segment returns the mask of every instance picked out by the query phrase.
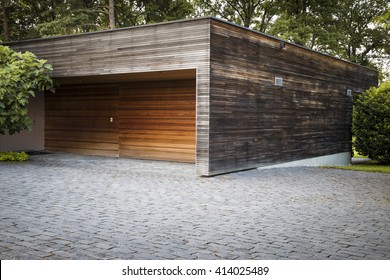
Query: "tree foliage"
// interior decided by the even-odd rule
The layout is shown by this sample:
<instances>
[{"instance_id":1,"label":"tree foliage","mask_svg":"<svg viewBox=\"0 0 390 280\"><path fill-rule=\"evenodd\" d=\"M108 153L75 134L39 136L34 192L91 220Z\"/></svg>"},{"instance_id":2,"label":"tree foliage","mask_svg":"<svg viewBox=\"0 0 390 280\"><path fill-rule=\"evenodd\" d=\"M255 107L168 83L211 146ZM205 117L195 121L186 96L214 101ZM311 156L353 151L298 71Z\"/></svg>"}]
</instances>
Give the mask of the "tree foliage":
<instances>
[{"instance_id":1,"label":"tree foliage","mask_svg":"<svg viewBox=\"0 0 390 280\"><path fill-rule=\"evenodd\" d=\"M7 41L59 35L72 34L102 30L110 28L110 19L115 18L115 27L123 27L172 20L181 19L193 16L194 12L194 8L191 0L81 0L37 0L33 1L29 0L0 0L1 39ZM110 3L114 5L113 15Z\"/></svg>"},{"instance_id":2,"label":"tree foliage","mask_svg":"<svg viewBox=\"0 0 390 280\"><path fill-rule=\"evenodd\" d=\"M186 0L178 0L174 1L170 0L150 0L146 1L143 1L145 5L145 22L150 23L154 23L168 21L172 20L183 19L193 15L194 9L192 3Z\"/></svg>"},{"instance_id":3,"label":"tree foliage","mask_svg":"<svg viewBox=\"0 0 390 280\"><path fill-rule=\"evenodd\" d=\"M359 96L355 102L353 114L353 130L355 137L356 135L355 146L356 150L360 153L383 164L390 165L390 82L382 84L379 88L371 88Z\"/></svg>"},{"instance_id":4,"label":"tree foliage","mask_svg":"<svg viewBox=\"0 0 390 280\"><path fill-rule=\"evenodd\" d=\"M383 67L382 62L389 63L390 55L390 31L389 18L390 2L385 0L284 0L281 3L281 13L271 28L270 33L298 44L312 48L362 65Z\"/></svg>"},{"instance_id":5,"label":"tree foliage","mask_svg":"<svg viewBox=\"0 0 390 280\"><path fill-rule=\"evenodd\" d=\"M35 91L39 91L54 90L54 85L53 80L49 77L52 67L44 60L38 59L35 55L30 52L20 53L13 50L6 46L0 45L0 130L0 134L5 134L6 130L10 135L27 129L31 131L31 121L27 115L28 112L27 107L30 97L35 96Z\"/></svg>"},{"instance_id":6,"label":"tree foliage","mask_svg":"<svg viewBox=\"0 0 390 280\"><path fill-rule=\"evenodd\" d=\"M247 27L252 27L262 32L266 32L271 22L272 17L277 13L277 0L217 0L213 1L201 0L196 0L194 1L200 13L200 14L213 16L222 18L227 20Z\"/></svg>"},{"instance_id":7,"label":"tree foliage","mask_svg":"<svg viewBox=\"0 0 390 280\"><path fill-rule=\"evenodd\" d=\"M337 8L337 0L320 1L316 0L311 1L303 0L292 1L290 0L282 0L279 4L280 12L278 17L270 30L270 34L277 36L297 44L320 50L330 44L328 41L333 39L329 35L337 32L337 30L333 16L332 16Z\"/></svg>"},{"instance_id":8,"label":"tree foliage","mask_svg":"<svg viewBox=\"0 0 390 280\"><path fill-rule=\"evenodd\" d=\"M102 6L96 5L96 1L92 0L85 0L81 1L75 0L68 0L66 1L48 1L49 6L50 8L46 11L51 19L50 21L37 22L37 30L41 37L48 36L68 34L89 32L99 30L101 29L102 21L101 14L104 13L106 22L108 28L108 4L107 6L107 10L104 10Z\"/></svg>"},{"instance_id":9,"label":"tree foliage","mask_svg":"<svg viewBox=\"0 0 390 280\"><path fill-rule=\"evenodd\" d=\"M109 20L115 18L115 27L122 27L188 18L196 16L214 16L282 38L297 44L318 50L363 65L390 71L390 2L386 0L211 0L67 0L0 0L0 39L7 41L86 32L108 29L113 27ZM114 15L111 8L110 3L114 5Z\"/></svg>"}]
</instances>

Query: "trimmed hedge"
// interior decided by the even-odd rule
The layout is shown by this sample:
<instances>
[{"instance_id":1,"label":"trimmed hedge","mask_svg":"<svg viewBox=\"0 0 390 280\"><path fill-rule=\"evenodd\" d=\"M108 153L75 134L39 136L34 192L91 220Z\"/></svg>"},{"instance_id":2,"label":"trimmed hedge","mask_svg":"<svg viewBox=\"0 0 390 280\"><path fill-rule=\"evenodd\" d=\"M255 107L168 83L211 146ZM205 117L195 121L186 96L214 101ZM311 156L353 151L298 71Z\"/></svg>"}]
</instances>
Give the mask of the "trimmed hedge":
<instances>
[{"instance_id":1,"label":"trimmed hedge","mask_svg":"<svg viewBox=\"0 0 390 280\"><path fill-rule=\"evenodd\" d=\"M0 161L26 161L30 158L29 157L25 152L0 152Z\"/></svg>"},{"instance_id":2,"label":"trimmed hedge","mask_svg":"<svg viewBox=\"0 0 390 280\"><path fill-rule=\"evenodd\" d=\"M358 95L354 105L353 118L353 132L356 137L355 144L356 151L365 156L377 161L381 164L388 165L390 164L390 81L377 88L371 88L360 95Z\"/></svg>"}]
</instances>

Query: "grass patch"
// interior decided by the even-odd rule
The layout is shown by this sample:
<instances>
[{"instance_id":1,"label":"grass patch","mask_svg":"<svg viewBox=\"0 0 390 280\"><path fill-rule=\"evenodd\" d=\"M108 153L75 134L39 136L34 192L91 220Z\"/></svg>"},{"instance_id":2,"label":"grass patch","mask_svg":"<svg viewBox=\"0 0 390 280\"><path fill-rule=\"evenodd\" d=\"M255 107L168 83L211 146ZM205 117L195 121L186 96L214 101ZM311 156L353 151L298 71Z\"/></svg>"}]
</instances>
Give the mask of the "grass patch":
<instances>
[{"instance_id":1,"label":"grass patch","mask_svg":"<svg viewBox=\"0 0 390 280\"><path fill-rule=\"evenodd\" d=\"M376 162L376 161L371 160L364 162L360 163L356 163L350 166L331 166L327 168L332 168L346 170L358 171L369 172L389 173L390 173L390 165L381 165Z\"/></svg>"},{"instance_id":2,"label":"grass patch","mask_svg":"<svg viewBox=\"0 0 390 280\"><path fill-rule=\"evenodd\" d=\"M356 140L356 139L355 135L352 139L352 147L353 157L358 158L367 158L367 156L362 155L358 153L355 149L355 145L354 144Z\"/></svg>"},{"instance_id":3,"label":"grass patch","mask_svg":"<svg viewBox=\"0 0 390 280\"><path fill-rule=\"evenodd\" d=\"M353 157L358 158L367 158L367 156L362 156L364 155L358 154L358 153L354 151L354 153Z\"/></svg>"},{"instance_id":4,"label":"grass patch","mask_svg":"<svg viewBox=\"0 0 390 280\"><path fill-rule=\"evenodd\" d=\"M30 158L29 157L25 152L0 152L0 161L26 161Z\"/></svg>"}]
</instances>

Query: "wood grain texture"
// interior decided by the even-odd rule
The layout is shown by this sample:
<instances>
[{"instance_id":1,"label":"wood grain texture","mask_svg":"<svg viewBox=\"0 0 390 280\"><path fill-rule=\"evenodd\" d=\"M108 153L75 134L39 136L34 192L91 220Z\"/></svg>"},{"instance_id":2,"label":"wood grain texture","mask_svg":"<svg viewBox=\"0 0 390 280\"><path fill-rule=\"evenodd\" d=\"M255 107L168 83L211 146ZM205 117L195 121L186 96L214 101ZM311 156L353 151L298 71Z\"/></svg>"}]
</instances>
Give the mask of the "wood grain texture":
<instances>
[{"instance_id":1,"label":"wood grain texture","mask_svg":"<svg viewBox=\"0 0 390 280\"><path fill-rule=\"evenodd\" d=\"M196 77L196 168L198 175L207 175L209 168L208 145L209 96L210 54L209 44L210 36L210 18L191 20L133 27L93 33L25 41L10 44L15 50L34 52L38 57L46 59L54 68L53 76L63 85L100 83L98 84L142 81L148 82L159 80L187 79Z\"/></svg>"},{"instance_id":2,"label":"wood grain texture","mask_svg":"<svg viewBox=\"0 0 390 280\"><path fill-rule=\"evenodd\" d=\"M195 163L196 141L196 81L188 80L108 84L67 86L62 87L54 94L47 94L46 111L46 133L45 142L47 149L52 150L106 156L114 156L187 162Z\"/></svg>"},{"instance_id":3,"label":"wood grain texture","mask_svg":"<svg viewBox=\"0 0 390 280\"><path fill-rule=\"evenodd\" d=\"M53 76L68 90L48 97L46 125L46 147L82 153L175 160L194 161L194 148L197 174L207 176L289 161L350 151L352 99L346 95L347 88L357 93L377 84L377 72L288 43L282 49L278 39L212 18L204 18L85 34L19 42L9 44L16 50L30 50L54 66ZM275 77L282 77L283 87L273 85ZM115 115L115 123L107 123L107 117ZM171 85L165 84L173 80L179 81ZM191 86L180 84L191 81Z\"/></svg>"},{"instance_id":4,"label":"wood grain texture","mask_svg":"<svg viewBox=\"0 0 390 280\"><path fill-rule=\"evenodd\" d=\"M46 94L45 111L45 145L46 149L56 151L73 152L86 154L117 157L119 155L118 134L117 110L118 104L118 89L112 85L86 86L78 86L59 87L54 95L50 93ZM114 122L110 122L111 118L113 118Z\"/></svg>"},{"instance_id":5,"label":"wood grain texture","mask_svg":"<svg viewBox=\"0 0 390 280\"><path fill-rule=\"evenodd\" d=\"M120 156L137 158L165 160L187 162L195 163L196 131L196 80L191 80L139 83L133 83L120 89L120 104L119 108L120 136Z\"/></svg>"},{"instance_id":6,"label":"wood grain texture","mask_svg":"<svg viewBox=\"0 0 390 280\"><path fill-rule=\"evenodd\" d=\"M211 68L210 101L210 166L209 175L314 157L350 151L352 99L346 95L346 90L361 91L377 83L377 72L292 45L287 43L285 48L280 48L279 40L215 20L211 24ZM282 77L283 87L274 86L274 77Z\"/></svg>"}]
</instances>

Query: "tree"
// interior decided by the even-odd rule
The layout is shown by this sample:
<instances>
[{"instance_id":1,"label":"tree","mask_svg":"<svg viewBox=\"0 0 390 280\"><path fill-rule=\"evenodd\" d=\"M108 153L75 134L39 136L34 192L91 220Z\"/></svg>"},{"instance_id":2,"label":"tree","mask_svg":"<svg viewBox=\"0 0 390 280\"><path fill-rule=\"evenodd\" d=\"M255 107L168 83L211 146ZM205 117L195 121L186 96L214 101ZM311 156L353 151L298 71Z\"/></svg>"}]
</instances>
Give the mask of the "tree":
<instances>
[{"instance_id":1,"label":"tree","mask_svg":"<svg viewBox=\"0 0 390 280\"><path fill-rule=\"evenodd\" d=\"M10 33L9 29L8 24L9 19L8 18L9 8L7 4L9 4L4 0L2 1L1 2L1 6L0 6L2 14L2 21L3 35L5 40L9 40L10 38Z\"/></svg>"},{"instance_id":2,"label":"tree","mask_svg":"<svg viewBox=\"0 0 390 280\"><path fill-rule=\"evenodd\" d=\"M390 2L387 0L362 0L358 1L354 0L343 0L335 16L338 22L338 26L339 35L338 46L333 46L334 49L340 49L340 56L354 62L368 66L372 63L371 59L379 52L386 50L389 56L388 47L390 43L390 26L378 23L378 18L383 17L390 9Z\"/></svg>"},{"instance_id":3,"label":"tree","mask_svg":"<svg viewBox=\"0 0 390 280\"><path fill-rule=\"evenodd\" d=\"M28 112L27 107L30 97L35 96L35 92L39 91L43 92L47 90L54 91L54 81L48 76L52 69L51 65L46 64L46 60L38 59L33 53L29 52L22 53L14 51L7 46L0 45L0 75L0 134L5 134L6 130L10 135L25 130L31 130L31 121L27 115Z\"/></svg>"},{"instance_id":4,"label":"tree","mask_svg":"<svg viewBox=\"0 0 390 280\"><path fill-rule=\"evenodd\" d=\"M57 10L56 7L60 5L60 1L50 0L38 0L34 1L24 0L0 0L0 3L7 9L1 9L0 12L1 13L0 20L2 24L0 26L0 38L6 41L27 39L41 37L36 27L39 23L55 20ZM4 29L6 23L8 31Z\"/></svg>"},{"instance_id":5,"label":"tree","mask_svg":"<svg viewBox=\"0 0 390 280\"><path fill-rule=\"evenodd\" d=\"M311 1L305 0L283 0L278 2L280 11L276 20L269 32L269 33L297 44L321 51L326 51L329 41L334 39L337 29L335 25L336 21L333 16L336 12L338 0L315 0Z\"/></svg>"},{"instance_id":6,"label":"tree","mask_svg":"<svg viewBox=\"0 0 390 280\"><path fill-rule=\"evenodd\" d=\"M114 5L115 9L115 18L117 27L123 27L134 26L142 24L145 22L144 19L145 5L143 1L137 0L116 0Z\"/></svg>"},{"instance_id":7,"label":"tree","mask_svg":"<svg viewBox=\"0 0 390 280\"><path fill-rule=\"evenodd\" d=\"M26 39L57 35L71 34L102 30L115 27L123 27L188 18L195 15L200 16L214 16L270 34L307 47L363 65L390 71L390 2L386 0L212 0L56 0L0 0L0 38L5 41Z\"/></svg>"},{"instance_id":8,"label":"tree","mask_svg":"<svg viewBox=\"0 0 390 280\"><path fill-rule=\"evenodd\" d=\"M175 20L183 19L187 18L193 14L194 8L191 2L187 0L148 0L142 1L145 6L145 23L154 23Z\"/></svg>"},{"instance_id":9,"label":"tree","mask_svg":"<svg viewBox=\"0 0 390 280\"><path fill-rule=\"evenodd\" d=\"M1 37L5 41L26 39L42 37L72 34L111 29L115 27L124 27L157 22L188 18L194 14L194 8L191 0L82 0L37 0L33 1L27 0L0 0L0 29Z\"/></svg>"},{"instance_id":10,"label":"tree","mask_svg":"<svg viewBox=\"0 0 390 280\"><path fill-rule=\"evenodd\" d=\"M114 29L115 27L115 7L114 0L109 0L109 13L108 11L109 17L109 27L110 29Z\"/></svg>"},{"instance_id":11,"label":"tree","mask_svg":"<svg viewBox=\"0 0 390 280\"><path fill-rule=\"evenodd\" d=\"M353 114L353 130L355 137L356 135L355 147L358 152L374 160L376 160L380 163L390 165L390 82L382 84L379 88L372 88L361 94L355 102Z\"/></svg>"},{"instance_id":12,"label":"tree","mask_svg":"<svg viewBox=\"0 0 390 280\"><path fill-rule=\"evenodd\" d=\"M273 0L217 0L213 1L201 0L196 0L194 1L198 8L200 13L199 14L220 17L229 21L248 27L257 28L260 32L265 32L268 28L272 18L275 14L277 10L275 9L277 1Z\"/></svg>"},{"instance_id":13,"label":"tree","mask_svg":"<svg viewBox=\"0 0 390 280\"><path fill-rule=\"evenodd\" d=\"M57 35L73 34L82 33L106 29L109 27L108 14L109 16L108 2L100 3L100 1L92 0L82 0L84 1L73 0L53 1L47 0L49 7L46 11L46 15L44 19L42 19L36 24L36 28L41 37ZM31 3L30 6L34 6Z\"/></svg>"},{"instance_id":14,"label":"tree","mask_svg":"<svg viewBox=\"0 0 390 280\"><path fill-rule=\"evenodd\" d=\"M380 60L386 59L390 58L390 27L387 15L390 9L390 2L386 0L284 0L280 2L281 13L270 31L271 34L286 39L295 43L319 50L359 64L372 67Z\"/></svg>"}]
</instances>

